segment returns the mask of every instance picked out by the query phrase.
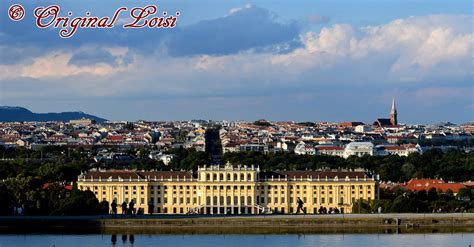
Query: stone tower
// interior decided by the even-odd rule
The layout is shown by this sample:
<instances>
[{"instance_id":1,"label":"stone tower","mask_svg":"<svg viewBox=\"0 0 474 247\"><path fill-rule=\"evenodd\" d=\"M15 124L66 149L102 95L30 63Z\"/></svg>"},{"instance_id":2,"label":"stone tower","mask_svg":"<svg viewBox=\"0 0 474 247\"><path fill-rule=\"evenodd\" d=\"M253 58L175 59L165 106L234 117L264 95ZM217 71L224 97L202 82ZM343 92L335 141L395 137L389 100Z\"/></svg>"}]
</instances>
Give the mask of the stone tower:
<instances>
[{"instance_id":1,"label":"stone tower","mask_svg":"<svg viewBox=\"0 0 474 247\"><path fill-rule=\"evenodd\" d=\"M393 98L392 103L392 105L390 115L390 122L392 126L394 126L398 124L397 117L397 112L395 104L395 98Z\"/></svg>"}]
</instances>

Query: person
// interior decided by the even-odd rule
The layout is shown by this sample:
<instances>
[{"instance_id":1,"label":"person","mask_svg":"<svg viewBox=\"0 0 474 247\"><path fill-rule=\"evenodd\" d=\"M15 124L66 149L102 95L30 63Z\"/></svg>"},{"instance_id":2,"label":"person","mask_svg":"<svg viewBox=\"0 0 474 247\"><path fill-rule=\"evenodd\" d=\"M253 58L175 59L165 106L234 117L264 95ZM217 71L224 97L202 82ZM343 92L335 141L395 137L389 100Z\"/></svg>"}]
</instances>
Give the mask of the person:
<instances>
[{"instance_id":1,"label":"person","mask_svg":"<svg viewBox=\"0 0 474 247\"><path fill-rule=\"evenodd\" d=\"M126 215L127 213L127 203L128 202L124 201L123 202L121 205L122 211L122 215Z\"/></svg>"},{"instance_id":2,"label":"person","mask_svg":"<svg viewBox=\"0 0 474 247\"><path fill-rule=\"evenodd\" d=\"M113 217L116 217L117 213L117 205L116 200L115 198L111 204L112 212Z\"/></svg>"},{"instance_id":3,"label":"person","mask_svg":"<svg viewBox=\"0 0 474 247\"><path fill-rule=\"evenodd\" d=\"M129 204L129 210L131 215L135 215L135 210L134 206L135 204L133 199L132 199Z\"/></svg>"},{"instance_id":4,"label":"person","mask_svg":"<svg viewBox=\"0 0 474 247\"><path fill-rule=\"evenodd\" d=\"M152 200L150 199L148 202L148 208L149 208L148 212L151 216L153 214L154 208L154 204Z\"/></svg>"},{"instance_id":5,"label":"person","mask_svg":"<svg viewBox=\"0 0 474 247\"><path fill-rule=\"evenodd\" d=\"M304 203L298 196L297 201L297 205L298 203L297 209L297 213L296 211L297 215L300 211L301 209L303 213L306 214L306 211L303 207Z\"/></svg>"},{"instance_id":6,"label":"person","mask_svg":"<svg viewBox=\"0 0 474 247\"><path fill-rule=\"evenodd\" d=\"M318 211L319 214L324 214L324 210L322 206L321 205Z\"/></svg>"}]
</instances>

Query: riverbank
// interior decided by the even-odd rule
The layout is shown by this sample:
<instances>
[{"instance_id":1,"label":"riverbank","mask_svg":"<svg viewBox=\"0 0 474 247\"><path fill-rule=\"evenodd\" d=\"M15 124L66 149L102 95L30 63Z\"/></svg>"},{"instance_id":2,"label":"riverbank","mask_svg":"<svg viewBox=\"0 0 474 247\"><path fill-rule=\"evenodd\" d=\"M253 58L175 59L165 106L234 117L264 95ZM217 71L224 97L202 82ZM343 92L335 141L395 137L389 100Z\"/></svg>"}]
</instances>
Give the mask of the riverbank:
<instances>
[{"instance_id":1,"label":"riverbank","mask_svg":"<svg viewBox=\"0 0 474 247\"><path fill-rule=\"evenodd\" d=\"M250 215L220 216L198 215L162 215L127 217L95 216L71 216L63 217L45 216L33 217L29 216L7 217L0 217L0 232L13 233L20 231L51 231L74 232L78 231L110 233L117 232L171 234L175 233L192 234L219 234L224 233L249 234L256 233L260 234L283 233L345 233L410 232L474 232L474 213L466 214L356 214L322 215Z\"/></svg>"}]
</instances>

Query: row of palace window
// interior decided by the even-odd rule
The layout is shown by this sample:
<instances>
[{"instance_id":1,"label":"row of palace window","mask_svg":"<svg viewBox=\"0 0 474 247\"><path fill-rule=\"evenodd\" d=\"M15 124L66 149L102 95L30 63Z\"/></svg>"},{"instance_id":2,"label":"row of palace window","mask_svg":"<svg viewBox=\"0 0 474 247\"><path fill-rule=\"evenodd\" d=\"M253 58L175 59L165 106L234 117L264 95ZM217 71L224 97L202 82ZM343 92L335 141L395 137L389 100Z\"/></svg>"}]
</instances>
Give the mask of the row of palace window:
<instances>
[{"instance_id":1,"label":"row of palace window","mask_svg":"<svg viewBox=\"0 0 474 247\"><path fill-rule=\"evenodd\" d=\"M178 203L181 204L191 204L197 205L197 198L187 198L173 198L170 201L173 205ZM281 197L280 202L278 197L268 197L266 204L285 204L285 197ZM161 204L163 201L163 204L168 204L168 198L162 198L158 197L155 201L155 198L151 197L150 202L154 204ZM244 196L240 196L240 205L244 205L252 202L252 197L248 196L246 202ZM213 205L217 205L219 202L217 196L213 196L212 199ZM232 204L231 197L227 195L225 203L228 205ZM206 201L206 205L211 205L211 196L207 196ZM333 197L328 197L328 204L334 204ZM325 198L321 196L320 200L320 204L325 204L326 202ZM144 198L140 198L139 203L143 205L146 204ZM239 196L234 196L234 204L238 203ZM292 198L289 199L290 205L297 202ZM318 204L318 198L313 198L313 204ZM220 196L220 200L221 204L224 203L224 196ZM302 196L301 200L305 203L307 202L307 198ZM265 204L265 198L260 198L260 203ZM350 202L355 203L356 198L352 197ZM129 198L125 196L124 200L129 203ZM339 201L341 203L344 199L342 196ZM136 198L132 199L137 202ZM103 200L107 199L104 196ZM368 199L370 200L370 196Z\"/></svg>"},{"instance_id":2,"label":"row of palace window","mask_svg":"<svg viewBox=\"0 0 474 247\"><path fill-rule=\"evenodd\" d=\"M173 207L168 210L168 207L156 207L155 210L156 213L168 213L169 210L171 212L169 213L178 214L176 213L184 214L184 213L189 211L189 208L178 207ZM213 208L213 210L212 210L214 214L224 214L224 208ZM277 208L276 206L273 210L280 213L285 213L285 207ZM241 207L243 208L240 208L242 213L247 214L245 213L250 213L251 209L250 209L246 207ZM297 209L298 208L290 207L288 211L290 212L288 213L295 213ZM317 215L319 208L313 208L313 213ZM210 214L210 210L209 208L207 212L204 213L209 214ZM345 208L341 208L340 211L343 212ZM304 207L305 211L309 208L305 207ZM310 213L309 210L308 213Z\"/></svg>"},{"instance_id":3,"label":"row of palace window","mask_svg":"<svg viewBox=\"0 0 474 247\"><path fill-rule=\"evenodd\" d=\"M221 195L219 199L218 196L206 196L206 205L211 205L211 199L213 205L224 204L224 203L228 205L232 204L231 196L225 197ZM266 203L264 197L260 197L260 203L265 204L263 203L274 204L285 204L285 197L277 198L279 197L273 197L275 198L270 197L266 198ZM243 196L240 197L240 201L238 196L234 196L234 204L241 203L239 204L243 205L252 201L252 197L250 196L247 197L247 201L245 201L245 197ZM326 198L321 196L320 200L320 204L326 204ZM335 203L333 197L328 197L328 203L331 204ZM296 203L296 199L295 201L294 198L289 198L289 203L291 204ZM313 198L313 204L318 204L318 198ZM307 198L302 196L301 200L305 203L307 202ZM183 198L180 198L180 204L184 203ZM344 198L341 197L339 202L343 202ZM190 200L188 197L186 203L189 204ZM173 198L173 203L176 203L176 198ZM356 198L352 198L352 202L354 202ZM165 199L165 205L167 202L165 197ZM158 203L160 203L159 198L158 199ZM196 199L194 198L194 204Z\"/></svg>"},{"instance_id":4,"label":"row of palace window","mask_svg":"<svg viewBox=\"0 0 474 247\"><path fill-rule=\"evenodd\" d=\"M265 189L269 190L274 189L278 189L278 186L276 185L263 185L261 186L257 186L256 188L260 190L264 190ZM300 185L289 185L289 189L299 189L301 188L306 190L308 186L309 188L312 186ZM327 185L329 186L322 185L320 186L319 187L322 191L323 190L327 187L327 189L332 190L334 186L335 189L338 186ZM316 190L318 187L319 186L314 185L312 190ZM357 186L353 185L352 184L351 189L355 190ZM345 186L344 185L340 185L339 187L340 189L344 189ZM359 185L358 188L362 190L364 186L363 185ZM366 187L367 189L371 189L371 185L367 185ZM280 187L282 190L286 188L284 187L286 186L282 185Z\"/></svg>"},{"instance_id":5,"label":"row of palace window","mask_svg":"<svg viewBox=\"0 0 474 247\"><path fill-rule=\"evenodd\" d=\"M174 190L179 189L186 189L188 190L192 188L192 189L196 190L197 186L191 186L187 185L188 186L179 185L181 186L172 186L173 191ZM257 191L258 190L264 190L265 188L268 190L274 189L278 189L277 185L271 186L273 185L266 185L268 186L262 185L264 186L256 186ZM124 190L129 190L129 187L133 190L135 190L139 187L142 191L146 187L142 186L124 186ZM301 186L302 188L303 189L307 189L307 185L299 186L301 185L292 186L294 185L289 185L290 190L295 188L299 190ZM156 186L150 186L150 190L154 190L155 188L160 191L161 187L160 185ZM332 188L334 187L330 185L326 187L330 190L334 189ZM98 185L93 187L94 191L99 189ZM111 190L117 190L117 186L113 186ZM326 189L324 185L323 184L320 188L322 190ZM286 187L282 185L280 187L283 191ZM350 188L354 190L356 188L354 184ZM370 191L371 187L369 184L366 188ZM166 190L169 188L167 186L163 186L163 189ZM340 189L344 189L344 185L340 185ZM359 189L363 189L363 185L359 185ZM106 186L102 186L102 190L106 190ZM313 186L313 189L316 190L318 186ZM231 186L226 186L227 190L231 188ZM247 189L251 189L252 186L247 186ZM86 186L86 189L92 189L88 186ZM206 189L210 189L210 186L206 186ZM213 186L213 189L217 189L217 186ZM238 186L234 186L234 190L238 188ZM224 186L220 186L220 189L223 189ZM243 188L244 190L244 186L240 186L242 190ZM82 190L82 185L81 188Z\"/></svg>"},{"instance_id":6,"label":"row of palace window","mask_svg":"<svg viewBox=\"0 0 474 247\"><path fill-rule=\"evenodd\" d=\"M179 201L179 204L184 204L184 203L188 204L192 204L191 203L195 205L197 204L197 199L196 197L192 198L188 197L184 198L177 198L175 197L170 199L169 201L167 197L164 197L163 199L159 197L153 198L155 197L151 197L150 200L153 204L159 204L163 203L164 204L168 204L168 202L171 202L173 204L177 204Z\"/></svg>"},{"instance_id":7,"label":"row of palace window","mask_svg":"<svg viewBox=\"0 0 474 247\"><path fill-rule=\"evenodd\" d=\"M173 194L177 194L176 189L182 190L185 188L187 189L186 194L190 194L191 187L193 188L193 194L196 194L196 186L181 186L172 186L173 190ZM290 195L294 194L293 188L299 189L301 187L298 185L294 186L290 184ZM130 186L133 195L137 194L136 192L137 186ZM112 186L113 194L117 196L117 186ZM244 186L240 186L240 189L243 190L247 187L248 191L252 189L252 186ZM129 195L129 186L124 186L125 190L125 195ZM93 187L95 195L98 195L98 185ZM212 186L212 187L215 191L219 187L219 189L223 190L224 186ZM102 186L102 195L106 195L106 186ZM157 188L156 194L160 194L161 187L159 185L155 187ZM141 190L139 194L144 195L144 186L139 186ZM278 192L273 190L269 190L268 194L278 194ZM321 189L320 194L325 194L324 186L320 186ZM368 191L366 192L371 195L371 187L369 184L367 187ZM332 194L332 186L327 186L329 190L329 194L333 195ZM268 185L266 189L271 189L272 187L276 189L279 187L273 186ZM150 186L151 194L154 194L154 186ZM255 188L262 189L266 188L265 186L258 186ZM228 190L230 190L232 186L226 186L224 187ZM285 194L285 190L281 190L279 194ZM207 191L211 189L211 186L207 186L206 187ZM234 186L233 187L234 190L237 190L239 186ZM306 190L307 185L303 185L302 188ZM352 185L350 189L356 189L354 185ZM363 190L359 190L359 194L363 194ZM300 195L300 191L296 191L296 195ZM184 191L179 191L179 194L184 194ZM167 190L167 186L163 186L163 189ZM360 184L359 189L361 189L364 187ZM85 189L91 189L88 185ZM340 194L344 194L344 191L340 191ZM314 189L317 189L317 186L313 186ZM340 186L341 189L344 189L344 186ZM317 194L317 191L313 191L314 194ZM265 193L263 189L261 195ZM354 190L350 193L355 194ZM306 191L303 191L303 194L306 194ZM285 188L282 185L281 188Z\"/></svg>"},{"instance_id":8,"label":"row of palace window","mask_svg":"<svg viewBox=\"0 0 474 247\"><path fill-rule=\"evenodd\" d=\"M279 202L278 197L274 197L273 200L273 204L279 204L277 203L284 204L285 202L285 197L281 197ZM212 199L213 204L216 205L219 203L218 198L217 196L213 196ZM232 203L231 198L231 196L227 196L226 199L225 203L228 205ZM211 196L207 196L206 200L206 204L209 205L211 204ZM245 197L241 195L240 200L240 204L244 205L245 203ZM321 196L320 200L320 204L325 204L326 202L325 198ZM328 203L331 204L334 202L333 197L329 197L328 199ZM295 201L294 198L289 198L290 205L291 204L296 203L296 199ZM271 204L272 202L272 197L268 197L266 203ZM261 204L265 203L265 198L263 197L259 199ZM302 196L301 200L305 203L307 202L307 198ZM234 205L237 201L238 204L238 196L234 196ZM252 198L253 197L249 196L247 198L247 203L251 202ZM313 198L313 203L316 204L318 203L318 198ZM224 201L224 196L220 196L220 202L223 203ZM341 197L339 202L343 202L344 198L342 197ZM352 202L354 202L356 198L352 198Z\"/></svg>"},{"instance_id":9,"label":"row of palace window","mask_svg":"<svg viewBox=\"0 0 474 247\"><path fill-rule=\"evenodd\" d=\"M281 197L281 198L280 202L278 199L280 198L276 197L267 197L266 200L267 199L266 203L271 204L273 200L273 204L279 204L277 203L284 204L285 202L285 197ZM320 197L320 204L324 204L327 202L326 201L325 197ZM292 204L296 202L293 197L290 197L289 200L290 204ZM318 202L318 197L313 197L313 204L317 204ZM329 197L328 199L328 203L331 204L333 203L333 197ZM260 199L260 203L265 203L265 199L264 197L261 197ZM308 202L306 197L303 197L301 198L304 203ZM344 197L340 197L339 203L344 201ZM352 197L351 200L352 203L354 203L356 199L355 197ZM369 196L367 199L371 199Z\"/></svg>"},{"instance_id":10,"label":"row of palace window","mask_svg":"<svg viewBox=\"0 0 474 247\"><path fill-rule=\"evenodd\" d=\"M252 186L222 186L222 185L220 186L206 186L206 190L210 190L211 188L212 187L213 190L217 190L218 188L223 191L224 187L228 190L232 190L230 189L233 187L234 190L238 190L239 187L240 187L241 190L245 190L243 189L247 188L247 190L251 190L252 188Z\"/></svg>"},{"instance_id":11,"label":"row of palace window","mask_svg":"<svg viewBox=\"0 0 474 247\"><path fill-rule=\"evenodd\" d=\"M247 174L247 175L241 173L240 176L239 175L234 173L232 177L230 173L229 173L226 174L226 180L224 180L224 173L219 173L219 175L216 174L218 173L213 173L212 176L212 180L211 179L211 174L207 173L206 176L206 181L249 181L254 181L252 180L252 176L251 174ZM233 177L233 180L231 178ZM240 180L239 180L239 176L240 178Z\"/></svg>"},{"instance_id":12,"label":"row of palace window","mask_svg":"<svg viewBox=\"0 0 474 247\"><path fill-rule=\"evenodd\" d=\"M213 195L212 200L213 205L217 205L219 202L219 200L221 204L224 203L228 205L232 204L232 200L231 202L232 197L231 196L227 196L225 201L224 200L224 196L220 196L218 199L218 196L214 196ZM245 203L251 203L252 201L252 196L247 196L247 201L245 201L245 196L240 196L240 202L241 205L245 205ZM211 205L211 196L207 196L206 199L206 205ZM234 204L235 204L239 203L239 198L238 196L234 196Z\"/></svg>"},{"instance_id":13,"label":"row of palace window","mask_svg":"<svg viewBox=\"0 0 474 247\"><path fill-rule=\"evenodd\" d=\"M151 197L150 199L151 203L155 204L168 204L169 201L176 205L179 201L179 204L197 204L197 197L192 198L186 197L188 198L172 198L170 201L166 197L162 199L161 197L155 198ZM285 197L281 197L279 201L278 197L271 198L273 197L268 197L265 203L265 198L260 198L260 203L276 204L280 203L281 204L285 204ZM227 196L225 201L228 206L232 203L231 196ZM217 196L213 196L212 199L213 204L215 205L219 204ZM211 205L211 196L207 196L206 201L206 205ZM240 204L243 205L245 204L245 197L240 195ZM321 196L320 200L320 204L326 204L326 198ZM334 202L333 197L328 197L328 203L331 204ZM290 205L297 202L293 198L289 198ZM234 196L234 204L238 203L239 196ZM319 199L315 197L313 200L313 204L317 204ZM251 196L247 196L247 203L251 202L252 198ZM224 196L220 196L220 202L224 204ZM307 198L302 196L301 200L305 203L307 202ZM140 198L140 203L144 205L145 201L144 198ZM354 203L356 199L355 197L351 197L351 202ZM339 203L344 201L344 197L340 197ZM128 197L125 197L125 201L128 202ZM138 201L135 199L134 197L134 201ZM106 200L105 196L103 199ZM368 199L370 200L370 196Z\"/></svg>"},{"instance_id":14,"label":"row of palace window","mask_svg":"<svg viewBox=\"0 0 474 247\"><path fill-rule=\"evenodd\" d=\"M174 185L175 186L168 186L171 188L174 190L178 189L182 190L183 189L188 189L186 190L192 189L196 190L197 186L196 185L192 186L188 185L184 186L182 185L178 186ZM158 190L159 190L163 187L164 190L167 190L168 188L169 187L165 185L164 186L159 186L161 185L153 186L154 185L150 186L150 190L154 190L156 188Z\"/></svg>"}]
</instances>

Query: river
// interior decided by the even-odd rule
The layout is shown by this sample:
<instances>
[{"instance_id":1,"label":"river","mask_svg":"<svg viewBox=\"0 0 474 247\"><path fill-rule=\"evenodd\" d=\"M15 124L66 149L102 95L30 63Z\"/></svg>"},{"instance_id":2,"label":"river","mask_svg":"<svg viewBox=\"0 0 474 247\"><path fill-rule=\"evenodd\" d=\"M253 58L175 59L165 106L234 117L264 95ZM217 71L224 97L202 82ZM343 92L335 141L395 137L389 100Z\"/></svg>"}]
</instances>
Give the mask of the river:
<instances>
[{"instance_id":1,"label":"river","mask_svg":"<svg viewBox=\"0 0 474 247\"><path fill-rule=\"evenodd\" d=\"M337 247L366 246L403 247L407 246L422 247L450 246L463 247L468 247L474 244L474 233L425 233L421 234L305 234L301 235L295 234L276 235L268 234L228 234L223 235L205 234L199 234L193 235L185 234L181 235L177 234L170 235L144 234L72 234L26 234L22 235L14 234L4 234L0 235L0 247L7 247L11 246L18 247L28 246L45 247L54 247L113 246L132 246L136 247L147 246L191 246L195 247L222 246L228 247L235 246L249 246L269 247L290 246L294 247L301 246L333 246Z\"/></svg>"}]
</instances>

